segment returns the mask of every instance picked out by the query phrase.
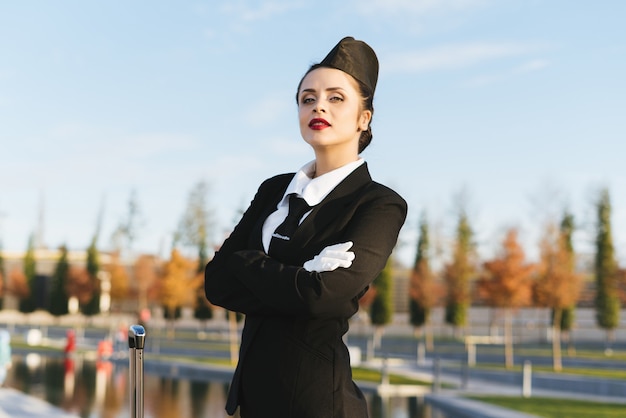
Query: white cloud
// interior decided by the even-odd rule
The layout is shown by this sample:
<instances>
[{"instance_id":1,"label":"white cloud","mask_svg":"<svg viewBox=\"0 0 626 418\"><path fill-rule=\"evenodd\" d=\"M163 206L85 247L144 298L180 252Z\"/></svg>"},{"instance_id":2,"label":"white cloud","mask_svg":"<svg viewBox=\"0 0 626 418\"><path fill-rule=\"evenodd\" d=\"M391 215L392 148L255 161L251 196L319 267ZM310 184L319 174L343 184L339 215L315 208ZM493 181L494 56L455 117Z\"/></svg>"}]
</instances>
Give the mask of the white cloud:
<instances>
[{"instance_id":1,"label":"white cloud","mask_svg":"<svg viewBox=\"0 0 626 418\"><path fill-rule=\"evenodd\" d=\"M70 147L73 154L77 156L99 158L106 155L121 158L129 158L144 157L181 151L190 151L201 145L200 140L184 134L155 132L151 133L127 134L118 134L114 132L106 133L95 131L91 128L73 124L57 125L50 133L55 142L60 140L66 143L66 147Z\"/></svg>"},{"instance_id":2,"label":"white cloud","mask_svg":"<svg viewBox=\"0 0 626 418\"><path fill-rule=\"evenodd\" d=\"M436 13L441 14L445 14L469 10L482 7L489 2L486 0L361 0L353 3L360 13L367 15L404 15L408 14L420 16L432 14Z\"/></svg>"},{"instance_id":3,"label":"white cloud","mask_svg":"<svg viewBox=\"0 0 626 418\"><path fill-rule=\"evenodd\" d=\"M524 73L536 71L541 70L549 66L549 61L540 59L536 59L527 62L518 67L513 70L514 73Z\"/></svg>"},{"instance_id":4,"label":"white cloud","mask_svg":"<svg viewBox=\"0 0 626 418\"><path fill-rule=\"evenodd\" d=\"M476 65L486 61L521 55L537 49L537 46L519 43L472 43L470 44L448 45L426 50L408 52L393 54L384 58L386 71L411 73L412 72L422 72L459 69Z\"/></svg>"},{"instance_id":5,"label":"white cloud","mask_svg":"<svg viewBox=\"0 0 626 418\"><path fill-rule=\"evenodd\" d=\"M504 81L514 77L532 72L539 71L545 68L550 64L545 60L531 60L506 72L496 74L484 75L473 78L466 83L466 86L471 87L478 87L486 85Z\"/></svg>"}]
</instances>

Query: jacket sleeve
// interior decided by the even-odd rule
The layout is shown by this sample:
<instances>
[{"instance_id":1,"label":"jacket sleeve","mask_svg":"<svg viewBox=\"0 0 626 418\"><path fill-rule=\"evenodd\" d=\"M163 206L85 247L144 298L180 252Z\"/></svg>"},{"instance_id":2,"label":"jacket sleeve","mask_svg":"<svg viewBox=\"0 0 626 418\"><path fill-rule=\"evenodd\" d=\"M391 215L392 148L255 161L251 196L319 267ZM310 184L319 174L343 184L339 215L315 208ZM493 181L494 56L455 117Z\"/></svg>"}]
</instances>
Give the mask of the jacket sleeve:
<instances>
[{"instance_id":1,"label":"jacket sleeve","mask_svg":"<svg viewBox=\"0 0 626 418\"><path fill-rule=\"evenodd\" d=\"M263 303L284 314L290 314L315 317L342 316L351 316L358 308L358 298L382 270L396 243L399 232L406 218L407 210L406 202L396 193L389 193L385 195L361 204L349 223L339 242L352 241L355 258L350 268L341 268L328 272L309 272L300 266L285 265L268 256L262 251L241 250L231 254L228 264L233 275Z\"/></svg>"},{"instance_id":2,"label":"jacket sleeve","mask_svg":"<svg viewBox=\"0 0 626 418\"><path fill-rule=\"evenodd\" d=\"M219 250L205 268L205 293L208 300L213 304L229 310L249 314L260 314L275 315L277 312L266 304L231 273L227 261L233 253L249 248L249 241L251 232L258 220L261 212L264 208L262 203L268 181L265 181L260 187L250 205L231 234L223 243Z\"/></svg>"}]
</instances>

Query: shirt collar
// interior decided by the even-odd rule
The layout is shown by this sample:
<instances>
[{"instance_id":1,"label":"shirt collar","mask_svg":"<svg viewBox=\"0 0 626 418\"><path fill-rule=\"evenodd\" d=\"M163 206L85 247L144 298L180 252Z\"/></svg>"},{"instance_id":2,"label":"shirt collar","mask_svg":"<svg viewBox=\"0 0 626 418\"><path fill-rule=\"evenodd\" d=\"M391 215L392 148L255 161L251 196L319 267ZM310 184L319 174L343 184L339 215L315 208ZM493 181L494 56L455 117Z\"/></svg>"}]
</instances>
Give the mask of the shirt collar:
<instances>
[{"instance_id":1,"label":"shirt collar","mask_svg":"<svg viewBox=\"0 0 626 418\"><path fill-rule=\"evenodd\" d=\"M359 159L322 175L318 177L312 178L315 171L315 161L308 162L295 174L287 188L280 204L285 203L286 196L292 193L300 195L310 206L314 206L320 203L334 188L357 168L366 161L360 157Z\"/></svg>"}]
</instances>

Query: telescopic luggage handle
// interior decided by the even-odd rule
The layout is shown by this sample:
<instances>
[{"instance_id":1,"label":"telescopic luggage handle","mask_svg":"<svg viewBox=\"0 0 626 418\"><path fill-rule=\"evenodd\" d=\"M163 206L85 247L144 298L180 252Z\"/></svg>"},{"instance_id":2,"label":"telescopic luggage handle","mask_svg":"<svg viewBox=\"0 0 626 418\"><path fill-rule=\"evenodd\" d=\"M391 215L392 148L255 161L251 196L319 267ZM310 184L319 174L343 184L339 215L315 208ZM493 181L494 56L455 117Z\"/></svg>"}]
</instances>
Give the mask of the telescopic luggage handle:
<instances>
[{"instance_id":1,"label":"telescopic luggage handle","mask_svg":"<svg viewBox=\"0 0 626 418\"><path fill-rule=\"evenodd\" d=\"M140 325L131 325L128 331L129 355L130 392L130 408L131 418L144 418L144 412L143 355L146 335L144 327Z\"/></svg>"}]
</instances>

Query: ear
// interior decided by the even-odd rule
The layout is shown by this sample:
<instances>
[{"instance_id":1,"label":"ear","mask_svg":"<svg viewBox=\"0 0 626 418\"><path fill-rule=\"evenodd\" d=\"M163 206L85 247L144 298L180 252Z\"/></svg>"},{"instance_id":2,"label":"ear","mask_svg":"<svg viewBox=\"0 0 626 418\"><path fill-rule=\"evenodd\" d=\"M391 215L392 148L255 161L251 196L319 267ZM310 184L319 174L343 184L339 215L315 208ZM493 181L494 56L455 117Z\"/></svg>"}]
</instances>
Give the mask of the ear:
<instances>
[{"instance_id":1,"label":"ear","mask_svg":"<svg viewBox=\"0 0 626 418\"><path fill-rule=\"evenodd\" d=\"M358 123L358 128L362 131L366 131L369 127L372 117L372 112L369 110L363 110L359 118Z\"/></svg>"}]
</instances>

